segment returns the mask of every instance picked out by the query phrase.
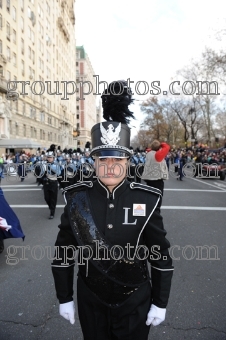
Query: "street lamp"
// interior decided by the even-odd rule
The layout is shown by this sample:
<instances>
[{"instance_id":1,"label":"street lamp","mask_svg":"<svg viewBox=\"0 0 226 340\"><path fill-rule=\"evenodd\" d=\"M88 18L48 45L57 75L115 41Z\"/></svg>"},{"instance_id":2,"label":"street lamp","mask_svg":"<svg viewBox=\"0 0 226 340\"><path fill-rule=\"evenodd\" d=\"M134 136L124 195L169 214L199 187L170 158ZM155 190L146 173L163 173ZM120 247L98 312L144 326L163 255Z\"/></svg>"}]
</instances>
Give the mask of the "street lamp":
<instances>
[{"instance_id":1,"label":"street lamp","mask_svg":"<svg viewBox=\"0 0 226 340\"><path fill-rule=\"evenodd\" d=\"M194 138L191 137L193 137L192 132L193 132L192 127L192 113L195 112L195 108L192 108L192 106L189 110L188 114L190 115L190 129L191 127L190 136L190 143L192 147L192 141L194 141Z\"/></svg>"}]
</instances>

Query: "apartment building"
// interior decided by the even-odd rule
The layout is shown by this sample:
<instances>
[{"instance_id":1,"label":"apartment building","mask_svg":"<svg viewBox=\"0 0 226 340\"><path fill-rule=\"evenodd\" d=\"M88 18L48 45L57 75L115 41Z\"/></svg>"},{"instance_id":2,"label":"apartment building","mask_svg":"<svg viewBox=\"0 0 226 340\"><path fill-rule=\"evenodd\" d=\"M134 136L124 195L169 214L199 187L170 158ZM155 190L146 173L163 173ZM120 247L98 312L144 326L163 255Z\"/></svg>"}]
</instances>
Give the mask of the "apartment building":
<instances>
[{"instance_id":1,"label":"apartment building","mask_svg":"<svg viewBox=\"0 0 226 340\"><path fill-rule=\"evenodd\" d=\"M97 102L96 104L97 96L94 94L96 89L96 78L94 77L95 73L94 71L88 55L85 50L83 46L76 46L76 73L77 95L76 110L77 126L80 132L78 139L78 145L83 151L87 142L91 142L91 130L93 126L100 121L100 109L97 108Z\"/></svg>"},{"instance_id":2,"label":"apartment building","mask_svg":"<svg viewBox=\"0 0 226 340\"><path fill-rule=\"evenodd\" d=\"M68 147L77 148L77 139L75 135L77 123L76 118L76 94L65 96L66 91L73 93L71 84L65 82L70 81L75 81L76 67L75 28L74 0L42 0L38 1L32 0L0 0L0 153L21 148L33 152L38 147L47 148L52 144L61 145L62 148ZM18 81L18 83L13 83L7 88L7 81Z\"/></svg>"}]
</instances>

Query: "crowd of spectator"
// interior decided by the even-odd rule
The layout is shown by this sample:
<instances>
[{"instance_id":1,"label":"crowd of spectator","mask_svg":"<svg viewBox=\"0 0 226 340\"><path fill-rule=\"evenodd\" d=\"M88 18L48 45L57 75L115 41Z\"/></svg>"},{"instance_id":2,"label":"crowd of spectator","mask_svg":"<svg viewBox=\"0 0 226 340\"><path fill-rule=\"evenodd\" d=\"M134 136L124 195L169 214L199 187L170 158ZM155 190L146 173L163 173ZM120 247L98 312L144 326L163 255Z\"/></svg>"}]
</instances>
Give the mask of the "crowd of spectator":
<instances>
[{"instance_id":1,"label":"crowd of spectator","mask_svg":"<svg viewBox=\"0 0 226 340\"><path fill-rule=\"evenodd\" d=\"M179 164L178 169L181 169L185 164L190 162L195 163L219 164L226 165L226 145L221 147L217 149L212 149L208 147L199 145L197 145L187 148L183 148L171 147L165 159L169 170L170 164ZM15 163L19 164L28 163L32 166L38 160L45 160L45 155L47 151L39 149L34 153L29 153L22 150L19 152L13 153L0 155L0 179L3 172L4 166L11 163ZM141 150L137 149L132 151L132 155L130 160L134 165L143 164L145 163L146 154L152 149L146 147L146 150ZM68 150L64 149L66 150L60 151L62 157L66 159L69 154L71 160L74 156L78 160L86 155L86 150ZM178 179L182 180L183 176L181 170L179 170L178 175ZM59 146L57 151L56 149L56 161L60 148ZM139 171L143 170L141 167ZM29 170L29 167L26 168Z\"/></svg>"}]
</instances>

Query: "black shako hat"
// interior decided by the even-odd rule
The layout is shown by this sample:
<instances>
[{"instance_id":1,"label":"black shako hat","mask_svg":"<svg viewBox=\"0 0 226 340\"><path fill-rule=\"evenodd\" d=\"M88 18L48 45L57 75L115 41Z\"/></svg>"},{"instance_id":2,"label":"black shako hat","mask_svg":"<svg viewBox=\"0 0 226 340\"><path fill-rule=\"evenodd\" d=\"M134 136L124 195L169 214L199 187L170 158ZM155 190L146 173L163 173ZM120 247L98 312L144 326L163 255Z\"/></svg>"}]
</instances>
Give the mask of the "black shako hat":
<instances>
[{"instance_id":1,"label":"black shako hat","mask_svg":"<svg viewBox=\"0 0 226 340\"><path fill-rule=\"evenodd\" d=\"M95 124L91 130L91 138L92 148L90 156L97 157L127 158L131 156L130 143L130 129L127 124L130 122L130 118L134 118L133 113L127 107L133 102L131 90L127 85L127 82L123 80L118 81L115 81L109 84L108 89L105 90L101 97L102 98L103 118L107 121Z\"/></svg>"}]
</instances>

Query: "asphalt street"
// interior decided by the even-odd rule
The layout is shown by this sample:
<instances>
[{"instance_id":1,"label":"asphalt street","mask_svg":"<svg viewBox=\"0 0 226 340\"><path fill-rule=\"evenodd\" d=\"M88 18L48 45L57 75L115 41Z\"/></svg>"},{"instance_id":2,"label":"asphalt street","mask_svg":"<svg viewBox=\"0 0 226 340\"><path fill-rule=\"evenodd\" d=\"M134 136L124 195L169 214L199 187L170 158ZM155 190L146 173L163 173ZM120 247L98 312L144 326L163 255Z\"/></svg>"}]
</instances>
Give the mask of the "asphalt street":
<instances>
[{"instance_id":1,"label":"asphalt street","mask_svg":"<svg viewBox=\"0 0 226 340\"><path fill-rule=\"evenodd\" d=\"M226 229L226 181L221 181L217 179L205 179L185 178L181 182L172 177L165 183L162 211L167 237L171 244L171 255L174 260L175 268L170 299L167 307L166 320L160 326L150 328L150 340L180 340L184 339L193 340L221 340L226 339L226 291L225 287L226 277L226 253L225 249ZM74 326L58 315L58 302L56 298L50 264L54 251L54 245L58 230L58 226L64 205L64 201L60 190L56 214L53 220L48 219L49 211L45 203L42 189L36 185L34 176L30 173L23 183L15 178L8 181L2 179L2 188L6 198L20 219L22 227L26 237L24 242L20 239L5 239L5 250L0 256L0 340L59 340L82 340L82 335L77 313Z\"/></svg>"}]
</instances>

